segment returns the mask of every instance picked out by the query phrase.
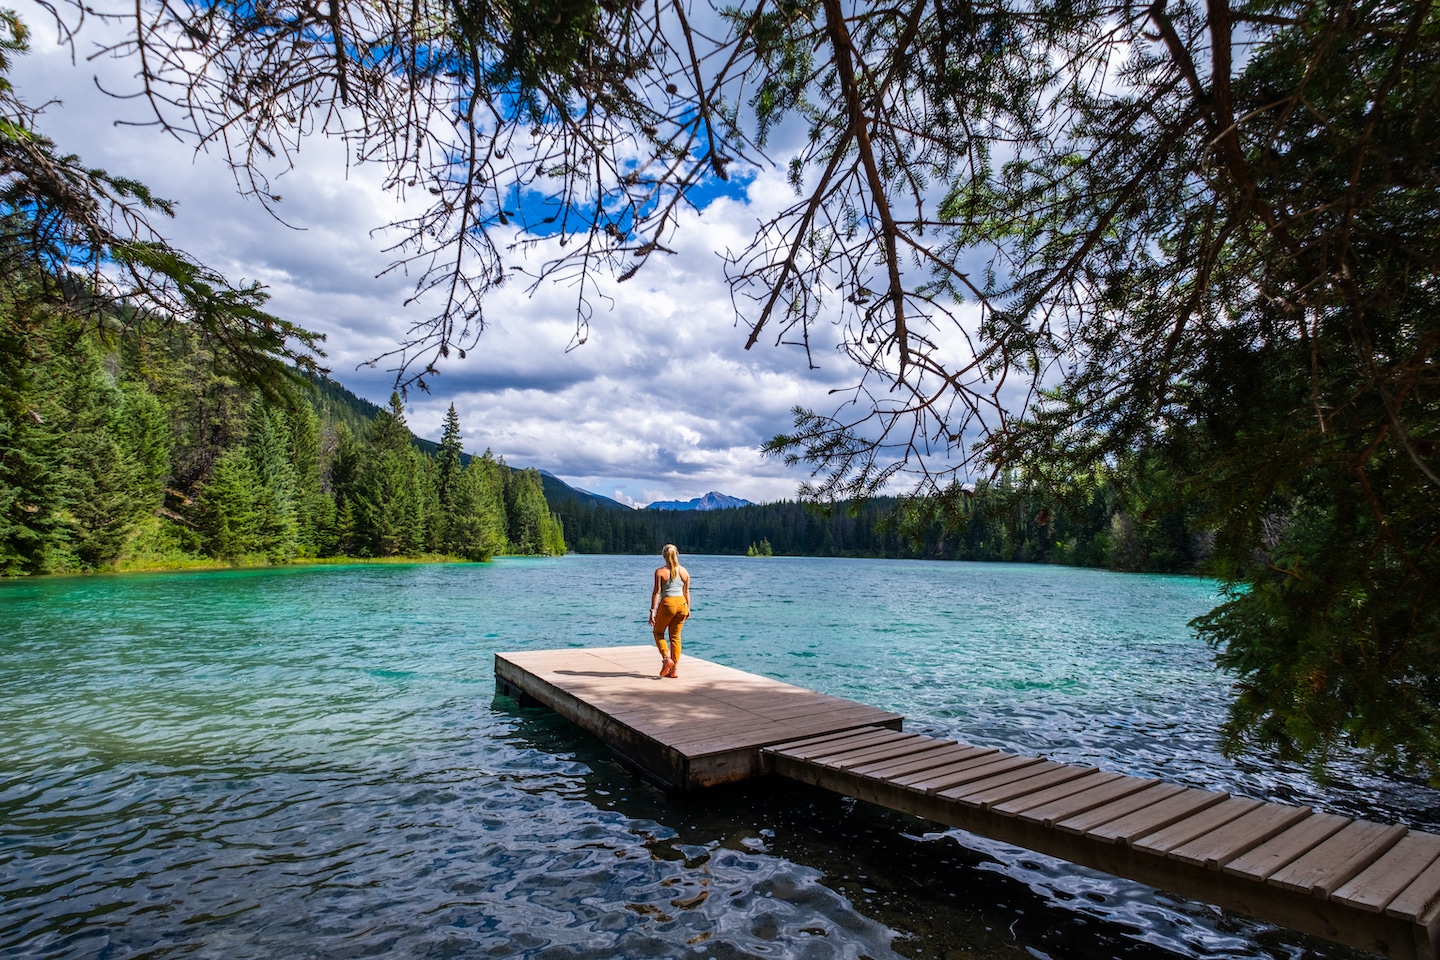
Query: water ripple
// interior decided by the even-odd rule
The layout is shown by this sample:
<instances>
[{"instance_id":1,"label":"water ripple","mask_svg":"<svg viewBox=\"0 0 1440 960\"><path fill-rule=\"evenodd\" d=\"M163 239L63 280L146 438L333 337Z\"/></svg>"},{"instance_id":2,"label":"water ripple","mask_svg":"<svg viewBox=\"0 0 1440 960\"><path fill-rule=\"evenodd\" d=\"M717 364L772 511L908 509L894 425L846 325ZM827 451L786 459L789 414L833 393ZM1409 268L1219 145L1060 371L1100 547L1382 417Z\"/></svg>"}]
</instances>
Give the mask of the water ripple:
<instances>
[{"instance_id":1,"label":"water ripple","mask_svg":"<svg viewBox=\"0 0 1440 960\"><path fill-rule=\"evenodd\" d=\"M629 779L596 743L559 719L493 698L492 657L495 650L643 642L647 558L568 558L483 565L366 567L63 579L0 584L0 957L6 958L701 957L728 958L1003 957L1022 949L1037 957L1343 957L1347 952L1143 887L790 783L751 783L690 798L664 796ZM1214 599L1204 581L986 565L692 558L697 616L687 628L688 650L735 666L906 713L907 728L1119 770L1437 828L1437 792L1350 766L1328 785L1262 758L1224 759L1214 737L1229 692L1184 624Z\"/></svg>"}]
</instances>

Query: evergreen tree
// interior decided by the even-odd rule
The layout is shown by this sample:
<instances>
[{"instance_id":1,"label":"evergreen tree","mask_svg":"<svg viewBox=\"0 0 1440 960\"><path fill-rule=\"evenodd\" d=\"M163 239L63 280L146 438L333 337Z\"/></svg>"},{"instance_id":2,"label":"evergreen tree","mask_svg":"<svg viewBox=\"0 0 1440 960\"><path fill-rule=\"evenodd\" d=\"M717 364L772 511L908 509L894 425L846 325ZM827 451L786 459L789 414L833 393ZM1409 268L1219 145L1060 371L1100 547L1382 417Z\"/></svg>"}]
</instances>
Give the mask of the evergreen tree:
<instances>
[{"instance_id":1,"label":"evergreen tree","mask_svg":"<svg viewBox=\"0 0 1440 960\"><path fill-rule=\"evenodd\" d=\"M56 541L59 521L55 511L59 501L53 457L57 440L53 425L48 422L34 384L38 366L43 360L37 341L30 332L40 322L28 291L36 285L33 271L16 272L0 285L0 576L41 572L46 568L45 555Z\"/></svg>"},{"instance_id":2,"label":"evergreen tree","mask_svg":"<svg viewBox=\"0 0 1440 960\"><path fill-rule=\"evenodd\" d=\"M167 424L157 402L141 386L123 390L94 350L83 347L76 353L74 366L59 363L49 368L63 386L54 416L58 422L56 465L66 523L66 548L71 562L83 569L97 569L115 563L137 521L160 506L168 465Z\"/></svg>"},{"instance_id":3,"label":"evergreen tree","mask_svg":"<svg viewBox=\"0 0 1440 960\"><path fill-rule=\"evenodd\" d=\"M449 530L458 521L456 499L462 471L462 438L458 416L451 402L443 426L441 440L434 459L436 507L431 524L431 548L438 551L460 555L459 551L451 548L452 541L457 539Z\"/></svg>"},{"instance_id":4,"label":"evergreen tree","mask_svg":"<svg viewBox=\"0 0 1440 960\"><path fill-rule=\"evenodd\" d=\"M505 498L510 552L517 554L563 554L565 550L563 527L558 517L551 512L544 496L539 472L532 468L521 471L509 471L505 483Z\"/></svg>"},{"instance_id":5,"label":"evergreen tree","mask_svg":"<svg viewBox=\"0 0 1440 960\"><path fill-rule=\"evenodd\" d=\"M296 492L297 482L288 422L284 413L257 400L252 408L246 450L258 482L255 492L257 516L257 549L265 554L275 563L294 558L297 546Z\"/></svg>"},{"instance_id":6,"label":"evergreen tree","mask_svg":"<svg viewBox=\"0 0 1440 960\"><path fill-rule=\"evenodd\" d=\"M427 506L434 486L427 476L425 459L413 446L398 393L392 393L389 409L376 416L358 474L353 499L356 542L362 555L381 556L419 555L427 546Z\"/></svg>"},{"instance_id":7,"label":"evergreen tree","mask_svg":"<svg viewBox=\"0 0 1440 960\"><path fill-rule=\"evenodd\" d=\"M443 510L450 504L454 485L460 476L462 465L462 435L455 407L453 401L449 406L442 430L441 440L435 458L437 473L437 487L440 504Z\"/></svg>"},{"instance_id":8,"label":"evergreen tree","mask_svg":"<svg viewBox=\"0 0 1440 960\"><path fill-rule=\"evenodd\" d=\"M563 522L557 513L547 509L542 520L541 539L542 553L553 556L560 556L566 553L567 547L564 533Z\"/></svg>"},{"instance_id":9,"label":"evergreen tree","mask_svg":"<svg viewBox=\"0 0 1440 960\"><path fill-rule=\"evenodd\" d=\"M410 508L410 522L419 544L414 553L435 553L441 551L441 510L438 497L438 486L436 460L412 447L410 455L415 477L415 495Z\"/></svg>"},{"instance_id":10,"label":"evergreen tree","mask_svg":"<svg viewBox=\"0 0 1440 960\"><path fill-rule=\"evenodd\" d=\"M30 417L28 411L9 409L0 404L0 575L37 573L44 571L46 551L54 541L56 522L52 506L55 502L52 466L45 452L50 445L49 431Z\"/></svg>"},{"instance_id":11,"label":"evergreen tree","mask_svg":"<svg viewBox=\"0 0 1440 960\"><path fill-rule=\"evenodd\" d=\"M320 438L321 428L320 420L313 407L303 403L289 414L290 442L295 479L295 503L296 542L299 555L305 557L329 555L335 550L335 503L322 488Z\"/></svg>"},{"instance_id":12,"label":"evergreen tree","mask_svg":"<svg viewBox=\"0 0 1440 960\"><path fill-rule=\"evenodd\" d=\"M55 544L59 522L55 509L60 500L53 457L56 441L53 429L45 422L23 384L13 380L0 386L0 458L0 576L44 572L46 554ZM0 371L8 380L11 373L4 363Z\"/></svg>"},{"instance_id":13,"label":"evergreen tree","mask_svg":"<svg viewBox=\"0 0 1440 960\"><path fill-rule=\"evenodd\" d=\"M261 485L259 477L244 447L236 447L224 453L216 462L209 478L202 486L198 505L201 527L205 537L205 549L211 556L232 562L237 562L261 550L263 520L257 494Z\"/></svg>"},{"instance_id":14,"label":"evergreen tree","mask_svg":"<svg viewBox=\"0 0 1440 960\"><path fill-rule=\"evenodd\" d=\"M461 471L453 487L446 537L442 548L445 553L474 561L488 559L506 548L506 528L503 487L499 466L487 450L484 457L472 458L470 464Z\"/></svg>"},{"instance_id":15,"label":"evergreen tree","mask_svg":"<svg viewBox=\"0 0 1440 960\"><path fill-rule=\"evenodd\" d=\"M327 478L334 505L333 553L340 555L360 556L360 539L357 527L355 504L364 453L363 445L358 441L345 423L335 426L335 448L328 467Z\"/></svg>"}]
</instances>

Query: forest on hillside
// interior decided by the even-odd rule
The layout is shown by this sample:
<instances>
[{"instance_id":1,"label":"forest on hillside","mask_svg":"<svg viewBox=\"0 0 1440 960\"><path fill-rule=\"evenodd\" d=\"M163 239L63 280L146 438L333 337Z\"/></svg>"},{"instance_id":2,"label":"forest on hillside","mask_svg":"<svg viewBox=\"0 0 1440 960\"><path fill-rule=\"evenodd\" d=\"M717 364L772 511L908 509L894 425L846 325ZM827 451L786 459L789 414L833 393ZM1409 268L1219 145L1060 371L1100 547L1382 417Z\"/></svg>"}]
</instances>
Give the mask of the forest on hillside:
<instances>
[{"instance_id":1,"label":"forest on hillside","mask_svg":"<svg viewBox=\"0 0 1440 960\"><path fill-rule=\"evenodd\" d=\"M1123 477L1102 477L1061 507L1052 492L1007 473L965 492L958 507L963 516L947 524L910 510L905 499L879 497L822 508L812 503L785 501L709 511L619 510L569 499L552 501L572 549L582 553L652 553L669 541L685 553L860 557L1057 563L1128 571L1191 572L1208 557L1209 535L1195 522L1197 508Z\"/></svg>"},{"instance_id":2,"label":"forest on hillside","mask_svg":"<svg viewBox=\"0 0 1440 960\"><path fill-rule=\"evenodd\" d=\"M0 386L0 572L9 575L222 564L280 563L305 558L449 557L480 561L497 554L556 554L565 552L563 528L547 506L536 470L513 471L493 455L463 456L461 427L452 406L435 453L422 452L408 428L398 394L385 409L365 404L328 380L297 376L259 389L226 374L210 348L187 326L132 318L148 328L143 335L120 335L121 317L99 325L83 324L62 311L28 318L25 351L5 351Z\"/></svg>"}]
</instances>

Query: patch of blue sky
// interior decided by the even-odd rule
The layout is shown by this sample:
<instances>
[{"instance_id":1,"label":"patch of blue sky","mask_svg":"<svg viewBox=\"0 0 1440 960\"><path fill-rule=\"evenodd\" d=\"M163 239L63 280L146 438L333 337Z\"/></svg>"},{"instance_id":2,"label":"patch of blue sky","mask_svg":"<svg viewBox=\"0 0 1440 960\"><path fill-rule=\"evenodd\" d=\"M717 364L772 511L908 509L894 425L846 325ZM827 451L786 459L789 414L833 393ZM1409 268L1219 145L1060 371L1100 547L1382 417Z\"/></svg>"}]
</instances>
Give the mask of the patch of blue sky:
<instances>
[{"instance_id":1,"label":"patch of blue sky","mask_svg":"<svg viewBox=\"0 0 1440 960\"><path fill-rule=\"evenodd\" d=\"M73 270L81 277L95 265L110 266L120 263L122 259L110 244L99 246L79 238L68 218L50 203L42 203L32 198L11 196L0 200L0 217L16 220L27 225L26 233L34 244L34 251L45 270L59 277ZM116 201L138 208L140 204L121 192ZM158 241L142 239L131 240L126 246L133 247Z\"/></svg>"},{"instance_id":2,"label":"patch of blue sky","mask_svg":"<svg viewBox=\"0 0 1440 960\"><path fill-rule=\"evenodd\" d=\"M521 190L517 186L510 191L504 208L507 218L514 218L534 237L546 237L587 232L594 227L612 226L626 237L645 226L645 221L673 196L674 188L662 188L655 191L638 204L631 204L629 195L619 188L609 191L597 214L593 198L588 202L566 202L558 190L553 192L532 188ZM732 199L747 203L747 190L755 175L754 171L747 171L724 181L711 173L685 189L685 202L701 211L719 199Z\"/></svg>"},{"instance_id":3,"label":"patch of blue sky","mask_svg":"<svg viewBox=\"0 0 1440 960\"><path fill-rule=\"evenodd\" d=\"M638 187L609 189L601 207L601 220L594 215L594 196L570 199L568 210L563 208L559 189L550 192L533 186L513 187L504 207L506 217L520 220L534 236L552 236L564 232L582 232L609 223L628 234L673 195L673 190L663 186L637 208L629 199L646 189L646 172L638 155L619 159L615 167L638 178ZM749 187L758 171L745 167L730 171L727 179L717 175L697 149L692 151L686 163L703 171L697 179L684 187L686 203L702 211L717 199L726 198L747 202ZM544 103L542 116L522 119L521 112L535 107L534 98L513 87L486 90L485 95L493 98L502 124L529 122L543 129L560 124L559 105ZM660 122L670 125L679 140L688 131L697 145L709 142L704 123L691 111L683 111ZM457 93L453 106L458 116L463 116L469 103L467 93ZM457 153L451 157L451 164L464 164ZM723 149L723 139L716 137L716 144ZM575 106L577 113L586 108Z\"/></svg>"}]
</instances>

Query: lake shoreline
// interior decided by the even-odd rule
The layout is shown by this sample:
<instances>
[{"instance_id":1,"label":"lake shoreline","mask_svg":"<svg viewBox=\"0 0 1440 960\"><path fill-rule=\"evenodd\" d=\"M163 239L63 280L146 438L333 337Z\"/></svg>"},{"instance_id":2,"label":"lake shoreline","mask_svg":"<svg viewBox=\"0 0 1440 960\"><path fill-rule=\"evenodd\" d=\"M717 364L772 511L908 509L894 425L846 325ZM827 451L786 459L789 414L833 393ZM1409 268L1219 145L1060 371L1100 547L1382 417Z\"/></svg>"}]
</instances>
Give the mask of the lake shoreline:
<instances>
[{"instance_id":1,"label":"lake shoreline","mask_svg":"<svg viewBox=\"0 0 1440 960\"><path fill-rule=\"evenodd\" d=\"M73 577L91 577L127 574L182 573L275 570L329 566L430 564L445 565L487 564L500 559L552 559L560 556L575 557L605 556L623 558L649 555L628 553L596 554L568 551L564 555L516 554L497 554L487 560L476 561L444 554L425 554L410 556L373 557L344 556L296 558L281 562L226 562L208 558L124 560L109 568L96 570L64 570L41 573L0 574L0 582L18 582ZM754 556L723 554L687 554L691 556L737 558L747 560L845 560L988 565L1085 570L1125 575L1175 577L1184 579L1215 580L1213 575L1200 570L1165 572L1113 569L1101 566L1089 566L1046 561L1002 560L963 560L916 558L792 555Z\"/></svg>"},{"instance_id":2,"label":"lake shoreline","mask_svg":"<svg viewBox=\"0 0 1440 960\"><path fill-rule=\"evenodd\" d=\"M0 574L0 582L36 581L75 577L101 577L134 574L179 573L278 570L328 566L433 564L440 565L486 565L497 559L526 558L541 556L530 554L499 554L487 560L476 561L448 555L424 554L415 556L298 558L282 562L224 562L206 558L182 561L122 562L109 569L60 571L24 574Z\"/></svg>"}]
</instances>

